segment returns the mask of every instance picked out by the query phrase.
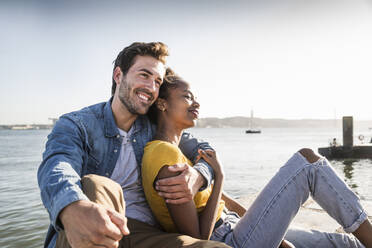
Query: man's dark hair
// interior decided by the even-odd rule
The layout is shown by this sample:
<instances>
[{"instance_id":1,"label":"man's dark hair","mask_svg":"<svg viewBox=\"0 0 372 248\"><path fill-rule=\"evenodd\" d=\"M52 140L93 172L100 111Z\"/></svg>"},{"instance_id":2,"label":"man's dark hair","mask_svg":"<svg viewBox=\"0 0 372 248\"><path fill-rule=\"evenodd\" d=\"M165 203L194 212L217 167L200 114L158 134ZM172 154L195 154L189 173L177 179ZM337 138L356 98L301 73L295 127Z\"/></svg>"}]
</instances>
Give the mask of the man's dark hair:
<instances>
[{"instance_id":1,"label":"man's dark hair","mask_svg":"<svg viewBox=\"0 0 372 248\"><path fill-rule=\"evenodd\" d=\"M134 59L137 55L144 56L151 56L165 64L166 62L166 58L169 54L168 51L168 47L164 43L160 42L152 42L148 43L140 42L135 42L129 46L124 48L118 55L114 63L114 70L118 65L122 71L124 76L126 75L129 69L134 63ZM113 77L112 79L112 87L111 92L113 96L116 89L116 83Z\"/></svg>"}]
</instances>

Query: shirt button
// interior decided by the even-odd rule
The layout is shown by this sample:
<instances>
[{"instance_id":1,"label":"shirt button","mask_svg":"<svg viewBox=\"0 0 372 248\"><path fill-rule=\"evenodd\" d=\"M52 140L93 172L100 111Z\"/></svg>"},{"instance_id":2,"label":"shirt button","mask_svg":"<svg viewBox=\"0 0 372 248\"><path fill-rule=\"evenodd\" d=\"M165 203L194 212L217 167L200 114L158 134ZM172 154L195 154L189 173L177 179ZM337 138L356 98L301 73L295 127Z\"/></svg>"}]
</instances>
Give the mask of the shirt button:
<instances>
[{"instance_id":1,"label":"shirt button","mask_svg":"<svg viewBox=\"0 0 372 248\"><path fill-rule=\"evenodd\" d=\"M116 137L116 138L120 138L120 137L119 133Z\"/></svg>"},{"instance_id":2,"label":"shirt button","mask_svg":"<svg viewBox=\"0 0 372 248\"><path fill-rule=\"evenodd\" d=\"M114 153L117 153L118 150L116 149L115 148Z\"/></svg>"},{"instance_id":3,"label":"shirt button","mask_svg":"<svg viewBox=\"0 0 372 248\"><path fill-rule=\"evenodd\" d=\"M108 171L105 175L108 176L109 176L109 175Z\"/></svg>"},{"instance_id":4,"label":"shirt button","mask_svg":"<svg viewBox=\"0 0 372 248\"><path fill-rule=\"evenodd\" d=\"M133 142L136 142L136 139L133 139Z\"/></svg>"}]
</instances>

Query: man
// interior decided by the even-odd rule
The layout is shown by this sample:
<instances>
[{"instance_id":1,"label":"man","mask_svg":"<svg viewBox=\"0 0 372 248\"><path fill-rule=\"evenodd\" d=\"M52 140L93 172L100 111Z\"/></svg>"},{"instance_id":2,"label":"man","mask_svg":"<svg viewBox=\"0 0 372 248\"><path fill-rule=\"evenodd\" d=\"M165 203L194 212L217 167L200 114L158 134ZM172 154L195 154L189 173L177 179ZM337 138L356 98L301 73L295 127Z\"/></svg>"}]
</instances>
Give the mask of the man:
<instances>
[{"instance_id":1,"label":"man","mask_svg":"<svg viewBox=\"0 0 372 248\"><path fill-rule=\"evenodd\" d=\"M223 244L207 241L201 241L177 234L170 234L162 232L156 228L157 224L145 199L140 178L140 168L144 145L152 138L154 130L145 115L148 109L158 96L158 91L166 71L165 65L168 54L167 46L160 42L134 43L120 52L115 62L113 73L112 97L108 102L95 105L61 116L48 138L42 162L38 171L38 180L43 202L48 211L51 221L44 247L80 247L119 247L119 241L122 247L179 247L186 245L193 247L227 247ZM158 188L163 196L171 203L183 203L191 199L202 186L210 183L212 176L212 169L202 160L193 167L182 165L174 165L173 170L182 173L178 176L159 183ZM206 142L200 142L188 135L184 135L180 147L192 162L196 160L197 150L210 148ZM120 184L120 192L116 190L116 183ZM121 187L123 190L125 206L122 199Z\"/></svg>"}]
</instances>

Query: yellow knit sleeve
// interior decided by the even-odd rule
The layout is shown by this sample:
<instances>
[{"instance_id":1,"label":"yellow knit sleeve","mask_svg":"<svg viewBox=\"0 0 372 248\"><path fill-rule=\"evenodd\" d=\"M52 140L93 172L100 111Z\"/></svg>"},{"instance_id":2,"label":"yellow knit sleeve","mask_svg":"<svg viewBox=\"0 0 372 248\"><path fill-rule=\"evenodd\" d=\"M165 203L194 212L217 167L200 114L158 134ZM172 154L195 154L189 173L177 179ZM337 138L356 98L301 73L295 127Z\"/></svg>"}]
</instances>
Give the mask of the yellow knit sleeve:
<instances>
[{"instance_id":1,"label":"yellow knit sleeve","mask_svg":"<svg viewBox=\"0 0 372 248\"><path fill-rule=\"evenodd\" d=\"M190 161L184 156L178 147L174 145L167 142L161 141L153 141L148 143L145 147L142 162L142 182L146 198L156 218L166 231L171 232L177 232L170 215L167 207L163 198L158 195L153 186L153 184L161 168L166 165L173 165L179 163L187 163L191 165Z\"/></svg>"},{"instance_id":2,"label":"yellow knit sleeve","mask_svg":"<svg viewBox=\"0 0 372 248\"><path fill-rule=\"evenodd\" d=\"M145 146L142 162L142 176L146 181L150 180L154 181L156 177L161 168L165 165L173 165L179 163L187 163L187 160L178 147L167 142L156 141L152 141Z\"/></svg>"},{"instance_id":3,"label":"yellow knit sleeve","mask_svg":"<svg viewBox=\"0 0 372 248\"><path fill-rule=\"evenodd\" d=\"M186 158L178 147L167 142L157 140L159 141L152 141L147 144L144 149L144 153L142 161L142 183L146 198L154 215L163 228L168 232L177 232L177 230L170 215L164 199L158 195L153 186L153 184L161 168L166 165L173 165L179 163L186 163L192 166L192 163ZM198 212L201 212L205 207L213 189L209 186L208 188L196 194L194 198L195 206ZM221 200L218 207L219 207L217 221L220 217L224 207L224 202Z\"/></svg>"}]
</instances>

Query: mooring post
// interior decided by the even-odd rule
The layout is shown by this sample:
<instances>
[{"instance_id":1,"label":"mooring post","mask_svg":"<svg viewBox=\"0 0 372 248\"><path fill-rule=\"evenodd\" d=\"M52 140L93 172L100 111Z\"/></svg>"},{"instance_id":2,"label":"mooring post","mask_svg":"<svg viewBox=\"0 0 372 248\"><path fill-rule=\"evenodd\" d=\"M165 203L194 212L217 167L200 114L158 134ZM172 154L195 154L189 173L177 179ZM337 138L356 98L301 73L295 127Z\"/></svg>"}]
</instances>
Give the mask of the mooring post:
<instances>
[{"instance_id":1,"label":"mooring post","mask_svg":"<svg viewBox=\"0 0 372 248\"><path fill-rule=\"evenodd\" d=\"M346 147L353 147L353 117L351 116L344 116L343 119L343 146Z\"/></svg>"}]
</instances>

